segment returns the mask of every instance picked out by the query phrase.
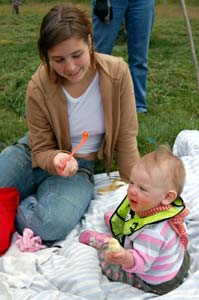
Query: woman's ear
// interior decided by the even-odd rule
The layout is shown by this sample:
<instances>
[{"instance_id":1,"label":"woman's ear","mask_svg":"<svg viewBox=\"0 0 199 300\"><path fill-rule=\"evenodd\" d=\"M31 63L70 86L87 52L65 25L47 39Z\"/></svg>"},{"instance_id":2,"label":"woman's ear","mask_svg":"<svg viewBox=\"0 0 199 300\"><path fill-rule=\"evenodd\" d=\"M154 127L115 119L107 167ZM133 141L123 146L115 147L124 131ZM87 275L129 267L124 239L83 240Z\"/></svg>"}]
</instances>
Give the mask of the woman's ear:
<instances>
[{"instance_id":1,"label":"woman's ear","mask_svg":"<svg viewBox=\"0 0 199 300\"><path fill-rule=\"evenodd\" d=\"M163 199L161 203L165 205L167 205L173 202L177 197L177 192L175 190L171 190L168 192L167 193L164 200Z\"/></svg>"}]
</instances>

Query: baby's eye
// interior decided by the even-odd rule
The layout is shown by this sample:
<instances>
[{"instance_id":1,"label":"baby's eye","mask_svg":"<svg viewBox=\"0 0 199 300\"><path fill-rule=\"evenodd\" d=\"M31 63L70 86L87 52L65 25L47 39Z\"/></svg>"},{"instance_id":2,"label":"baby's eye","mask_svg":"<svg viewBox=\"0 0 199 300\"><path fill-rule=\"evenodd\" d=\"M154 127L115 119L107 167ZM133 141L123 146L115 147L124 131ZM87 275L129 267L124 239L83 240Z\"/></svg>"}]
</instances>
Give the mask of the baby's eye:
<instances>
[{"instance_id":1,"label":"baby's eye","mask_svg":"<svg viewBox=\"0 0 199 300\"><path fill-rule=\"evenodd\" d=\"M144 192L147 192L147 189L145 187L141 186L140 185L140 190Z\"/></svg>"}]
</instances>

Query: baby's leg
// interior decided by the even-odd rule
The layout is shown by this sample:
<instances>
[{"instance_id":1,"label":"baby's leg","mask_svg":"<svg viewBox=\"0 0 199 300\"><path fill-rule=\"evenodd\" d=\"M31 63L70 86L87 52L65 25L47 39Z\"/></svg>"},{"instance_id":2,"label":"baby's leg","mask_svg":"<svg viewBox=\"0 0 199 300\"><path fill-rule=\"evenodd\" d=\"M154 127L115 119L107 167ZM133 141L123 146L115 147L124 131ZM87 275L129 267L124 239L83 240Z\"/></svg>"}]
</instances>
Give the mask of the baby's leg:
<instances>
[{"instance_id":1,"label":"baby's leg","mask_svg":"<svg viewBox=\"0 0 199 300\"><path fill-rule=\"evenodd\" d=\"M104 244L108 242L111 237L111 235L107 233L99 233L94 231L88 230L83 232L82 232L79 238L79 241L84 244L91 246L97 249L101 249L99 248Z\"/></svg>"}]
</instances>

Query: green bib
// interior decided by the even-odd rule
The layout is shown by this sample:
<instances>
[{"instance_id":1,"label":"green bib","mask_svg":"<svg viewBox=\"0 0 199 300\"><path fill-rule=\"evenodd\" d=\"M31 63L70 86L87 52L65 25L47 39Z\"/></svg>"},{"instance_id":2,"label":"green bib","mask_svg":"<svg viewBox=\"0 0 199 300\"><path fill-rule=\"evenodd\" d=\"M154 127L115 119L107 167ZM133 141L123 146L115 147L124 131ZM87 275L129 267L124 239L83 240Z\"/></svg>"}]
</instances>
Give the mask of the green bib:
<instances>
[{"instance_id":1,"label":"green bib","mask_svg":"<svg viewBox=\"0 0 199 300\"><path fill-rule=\"evenodd\" d=\"M147 225L157 223L162 221L167 220L177 215L182 212L185 208L184 202L180 197L175 200L171 203L172 207L165 211L160 211L153 215L145 217L139 217L137 213L131 210L128 198L126 195L124 199L115 211L110 220L111 229L113 234L119 241L123 246L125 236L129 236L133 234L133 233Z\"/></svg>"}]
</instances>

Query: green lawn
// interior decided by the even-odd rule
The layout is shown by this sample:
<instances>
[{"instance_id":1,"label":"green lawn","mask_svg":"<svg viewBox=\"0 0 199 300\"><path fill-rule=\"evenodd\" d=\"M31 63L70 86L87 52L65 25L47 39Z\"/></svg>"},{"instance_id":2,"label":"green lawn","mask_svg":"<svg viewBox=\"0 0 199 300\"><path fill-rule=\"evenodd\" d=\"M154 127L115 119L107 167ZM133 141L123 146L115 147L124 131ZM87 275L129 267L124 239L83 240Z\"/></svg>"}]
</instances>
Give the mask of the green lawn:
<instances>
[{"instance_id":1,"label":"green lawn","mask_svg":"<svg viewBox=\"0 0 199 300\"><path fill-rule=\"evenodd\" d=\"M175 138L180 131L184 129L199 129L199 95L197 88L195 73L186 26L179 2L175 1L157 1L156 6L154 26L151 38L149 57L149 72L147 94L148 114L144 115L139 115L139 129L138 144L141 155L150 151L159 144L166 143L172 146ZM1 149L23 135L27 129L24 114L24 103L27 83L40 62L37 50L37 40L40 23L43 16L56 1L47 2L47 3L25 1L20 8L20 15L18 16L12 13L10 4L1 4L5 1L0 1L0 149ZM196 53L199 61L199 4L194 5L195 1L186 1L194 38ZM127 61L126 44L121 35L114 49L114 55L123 56ZM70 1L73 2L79 2L90 11L90 5L91 1Z\"/></svg>"}]
</instances>

